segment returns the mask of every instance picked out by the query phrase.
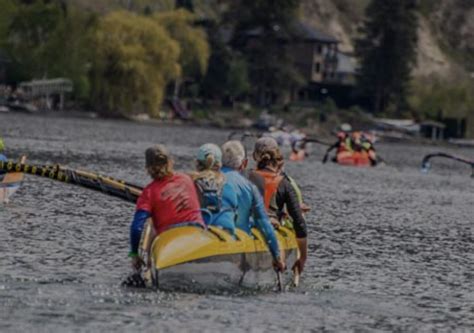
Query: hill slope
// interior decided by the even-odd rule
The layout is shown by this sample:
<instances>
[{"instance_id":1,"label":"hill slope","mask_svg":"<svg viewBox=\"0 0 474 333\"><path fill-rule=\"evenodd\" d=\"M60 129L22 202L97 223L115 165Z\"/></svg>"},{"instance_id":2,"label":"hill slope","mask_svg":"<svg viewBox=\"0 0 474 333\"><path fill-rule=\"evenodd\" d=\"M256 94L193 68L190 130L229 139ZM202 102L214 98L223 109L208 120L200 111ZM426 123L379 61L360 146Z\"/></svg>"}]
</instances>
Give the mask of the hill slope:
<instances>
[{"instance_id":1,"label":"hill slope","mask_svg":"<svg viewBox=\"0 0 474 333\"><path fill-rule=\"evenodd\" d=\"M474 1L466 0L441 0L437 1L423 0L421 6L418 51L418 64L414 74L418 76L426 76L435 74L447 77L461 72L474 71ZM353 52L353 39L357 35L357 31L364 18L364 10L370 0L302 0L301 15L304 21L313 26L337 37L341 41L340 48L343 52Z\"/></svg>"}]
</instances>

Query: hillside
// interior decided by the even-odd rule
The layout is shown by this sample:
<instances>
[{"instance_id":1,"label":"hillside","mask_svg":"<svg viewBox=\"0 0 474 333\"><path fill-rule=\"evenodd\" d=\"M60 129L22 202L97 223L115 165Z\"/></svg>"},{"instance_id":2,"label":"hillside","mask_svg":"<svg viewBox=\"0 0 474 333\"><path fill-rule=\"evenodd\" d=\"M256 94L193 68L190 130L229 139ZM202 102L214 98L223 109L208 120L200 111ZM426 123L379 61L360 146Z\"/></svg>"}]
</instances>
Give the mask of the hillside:
<instances>
[{"instance_id":1,"label":"hillside","mask_svg":"<svg viewBox=\"0 0 474 333\"><path fill-rule=\"evenodd\" d=\"M419 40L418 65L415 71L415 76L427 76L434 74L446 77L474 71L474 0L420 0L421 13L420 17ZM358 28L363 21L365 8L370 0L302 0L300 15L305 22L318 29L336 36L341 41L340 49L345 52L353 52L353 40L356 36ZM70 0L70 3L101 13L120 8L127 7L139 10L147 6L154 10L172 9L175 0ZM198 16L217 18L222 4L230 0L194 0L194 7Z\"/></svg>"},{"instance_id":2,"label":"hillside","mask_svg":"<svg viewBox=\"0 0 474 333\"><path fill-rule=\"evenodd\" d=\"M419 76L428 76L433 74L448 77L474 70L474 1L468 0L422 0L420 2L421 8L418 49L418 63L414 75ZM304 21L314 27L336 36L341 41L340 48L343 52L353 52L353 40L357 35L357 31L364 18L364 9L370 0L302 0L301 15Z\"/></svg>"}]
</instances>

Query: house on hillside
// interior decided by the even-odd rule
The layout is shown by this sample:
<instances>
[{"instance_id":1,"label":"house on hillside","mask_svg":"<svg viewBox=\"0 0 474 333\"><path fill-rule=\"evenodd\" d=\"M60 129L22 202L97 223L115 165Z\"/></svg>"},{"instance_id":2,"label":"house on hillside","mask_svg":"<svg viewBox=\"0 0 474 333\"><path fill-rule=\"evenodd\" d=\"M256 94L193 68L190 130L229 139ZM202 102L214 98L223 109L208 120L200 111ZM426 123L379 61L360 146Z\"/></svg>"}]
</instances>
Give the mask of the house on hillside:
<instances>
[{"instance_id":1,"label":"house on hillside","mask_svg":"<svg viewBox=\"0 0 474 333\"><path fill-rule=\"evenodd\" d=\"M356 68L356 63L355 58L347 54L340 52L338 48L339 41L334 37L316 29L302 22L295 22L290 31L279 30L279 43L288 50L293 57L295 65L299 72L306 82L305 86L297 91L292 91L287 95L290 97L282 101L281 97L277 99L284 103L303 100L310 101L328 97L328 93L332 97L336 99L333 95L333 91L338 93L342 98L350 92L355 82ZM245 38L246 47L250 49L262 37L263 29L257 28L246 32Z\"/></svg>"}]
</instances>

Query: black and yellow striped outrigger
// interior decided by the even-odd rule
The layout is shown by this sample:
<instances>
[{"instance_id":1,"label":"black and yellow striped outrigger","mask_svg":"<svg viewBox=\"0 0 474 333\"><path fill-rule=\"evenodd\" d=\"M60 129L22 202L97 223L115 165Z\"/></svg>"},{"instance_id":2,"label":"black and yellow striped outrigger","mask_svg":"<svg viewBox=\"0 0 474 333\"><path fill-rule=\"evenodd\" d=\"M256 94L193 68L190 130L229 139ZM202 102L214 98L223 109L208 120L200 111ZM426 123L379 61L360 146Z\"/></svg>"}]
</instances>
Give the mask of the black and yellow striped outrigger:
<instances>
[{"instance_id":1,"label":"black and yellow striped outrigger","mask_svg":"<svg viewBox=\"0 0 474 333\"><path fill-rule=\"evenodd\" d=\"M66 183L77 185L104 193L113 196L117 197L130 202L135 203L144 188L140 186L133 184L107 176L102 175L87 171L70 169L59 165L35 165L23 163L19 163L14 161L0 161L0 170L8 172L21 172L26 174L38 176Z\"/></svg>"}]
</instances>

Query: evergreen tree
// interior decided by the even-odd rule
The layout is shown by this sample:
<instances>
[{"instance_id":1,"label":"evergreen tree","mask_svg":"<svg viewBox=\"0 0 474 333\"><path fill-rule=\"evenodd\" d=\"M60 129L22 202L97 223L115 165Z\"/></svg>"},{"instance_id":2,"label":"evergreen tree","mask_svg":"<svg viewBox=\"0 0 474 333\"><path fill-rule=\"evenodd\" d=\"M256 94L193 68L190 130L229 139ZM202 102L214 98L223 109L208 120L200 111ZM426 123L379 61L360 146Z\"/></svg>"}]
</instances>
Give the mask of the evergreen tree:
<instances>
[{"instance_id":1,"label":"evergreen tree","mask_svg":"<svg viewBox=\"0 0 474 333\"><path fill-rule=\"evenodd\" d=\"M235 27L233 42L233 46L244 55L248 66L251 83L257 93L259 104L268 104L274 102L275 96L279 96L301 85L303 81L296 67L291 51L286 44L291 40L292 32L297 16L300 0L240 0L233 2L227 14L227 20L234 23ZM252 38L251 44L248 39Z\"/></svg>"},{"instance_id":2,"label":"evergreen tree","mask_svg":"<svg viewBox=\"0 0 474 333\"><path fill-rule=\"evenodd\" d=\"M175 8L178 9L182 8L187 10L191 12L195 11L194 10L193 0L176 0L175 3Z\"/></svg>"},{"instance_id":3,"label":"evergreen tree","mask_svg":"<svg viewBox=\"0 0 474 333\"><path fill-rule=\"evenodd\" d=\"M418 25L417 0L372 0L366 10L366 20L361 30L361 38L356 41L356 53L360 60L360 75L358 81L358 86L360 93L371 101L374 112L395 111L399 116L403 109L407 107L407 99L412 69L416 62L417 32Z\"/></svg>"}]
</instances>

